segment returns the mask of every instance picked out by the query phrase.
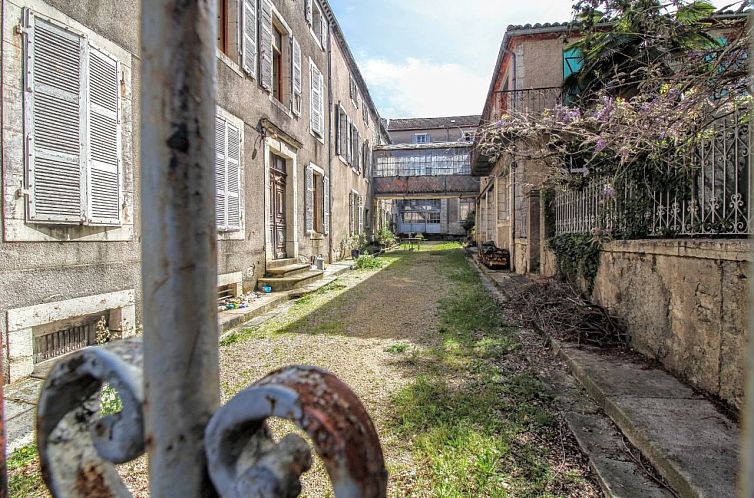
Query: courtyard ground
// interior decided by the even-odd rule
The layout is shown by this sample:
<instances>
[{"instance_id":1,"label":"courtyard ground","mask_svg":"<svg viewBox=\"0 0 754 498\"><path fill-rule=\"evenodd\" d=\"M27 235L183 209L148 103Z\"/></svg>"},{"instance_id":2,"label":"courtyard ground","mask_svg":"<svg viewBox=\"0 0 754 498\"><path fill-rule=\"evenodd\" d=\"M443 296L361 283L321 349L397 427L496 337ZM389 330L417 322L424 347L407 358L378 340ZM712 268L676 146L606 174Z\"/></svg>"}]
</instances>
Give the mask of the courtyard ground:
<instances>
[{"instance_id":1,"label":"courtyard ground","mask_svg":"<svg viewBox=\"0 0 754 498\"><path fill-rule=\"evenodd\" d=\"M384 268L350 272L315 293L285 305L221 341L221 376L224 401L273 369L292 364L316 365L334 372L360 396L379 431L390 475L389 495L397 497L494 497L601 496L586 464L532 364L527 359L525 343L528 336L508 322L458 244L429 244L419 252L396 252L383 257ZM24 496L46 496L39 483L35 459L28 449L11 459L12 486ZM304 476L304 497L333 496L323 466L317 461L313 470ZM122 468L134 496L147 496L144 458ZM291 428L280 422L273 427L279 435Z\"/></svg>"}]
</instances>

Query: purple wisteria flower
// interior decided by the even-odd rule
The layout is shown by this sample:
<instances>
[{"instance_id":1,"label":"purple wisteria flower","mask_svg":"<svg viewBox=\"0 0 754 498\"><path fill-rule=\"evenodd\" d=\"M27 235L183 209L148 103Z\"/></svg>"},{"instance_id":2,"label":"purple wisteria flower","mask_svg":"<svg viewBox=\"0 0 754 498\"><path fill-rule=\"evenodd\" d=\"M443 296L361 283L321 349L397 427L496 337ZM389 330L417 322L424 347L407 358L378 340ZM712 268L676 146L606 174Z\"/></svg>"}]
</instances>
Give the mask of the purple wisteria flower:
<instances>
[{"instance_id":1,"label":"purple wisteria flower","mask_svg":"<svg viewBox=\"0 0 754 498\"><path fill-rule=\"evenodd\" d=\"M595 144L594 153L598 154L604 150L607 146L607 142L604 138L600 137L601 138L598 138Z\"/></svg>"},{"instance_id":2,"label":"purple wisteria flower","mask_svg":"<svg viewBox=\"0 0 754 498\"><path fill-rule=\"evenodd\" d=\"M616 192L615 188L610 184L609 183L604 186L602 194L606 197L610 197L611 198L615 196Z\"/></svg>"}]
</instances>

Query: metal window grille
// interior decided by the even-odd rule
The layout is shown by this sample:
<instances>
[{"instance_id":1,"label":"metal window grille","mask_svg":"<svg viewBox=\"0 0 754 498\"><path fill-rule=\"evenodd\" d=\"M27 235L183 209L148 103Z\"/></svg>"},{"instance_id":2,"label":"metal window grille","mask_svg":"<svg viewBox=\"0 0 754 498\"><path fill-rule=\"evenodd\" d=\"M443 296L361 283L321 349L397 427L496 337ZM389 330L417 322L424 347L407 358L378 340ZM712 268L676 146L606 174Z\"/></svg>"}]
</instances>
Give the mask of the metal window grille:
<instances>
[{"instance_id":1,"label":"metal window grille","mask_svg":"<svg viewBox=\"0 0 754 498\"><path fill-rule=\"evenodd\" d=\"M469 148L426 149L392 150L379 150L374 152L375 161L374 172L374 177L415 176L469 175L471 175L471 157Z\"/></svg>"},{"instance_id":2,"label":"metal window grille","mask_svg":"<svg viewBox=\"0 0 754 498\"><path fill-rule=\"evenodd\" d=\"M51 332L40 335L34 337L33 352L33 360L35 364L54 359L67 354L97 343L97 324L102 317L96 316L88 319L84 322L58 329Z\"/></svg>"}]
</instances>

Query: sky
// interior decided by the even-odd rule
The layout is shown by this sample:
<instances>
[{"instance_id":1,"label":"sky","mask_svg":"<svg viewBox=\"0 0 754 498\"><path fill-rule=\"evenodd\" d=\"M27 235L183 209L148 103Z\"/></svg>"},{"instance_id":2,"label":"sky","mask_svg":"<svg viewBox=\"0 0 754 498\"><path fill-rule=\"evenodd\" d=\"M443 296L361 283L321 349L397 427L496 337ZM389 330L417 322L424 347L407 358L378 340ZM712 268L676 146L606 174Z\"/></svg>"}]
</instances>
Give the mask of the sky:
<instances>
[{"instance_id":1,"label":"sky","mask_svg":"<svg viewBox=\"0 0 754 498\"><path fill-rule=\"evenodd\" d=\"M571 20L571 0L329 0L382 117L386 118L429 117L481 114L502 39L508 25L567 21ZM719 6L733 3L722 0L712 2Z\"/></svg>"}]
</instances>

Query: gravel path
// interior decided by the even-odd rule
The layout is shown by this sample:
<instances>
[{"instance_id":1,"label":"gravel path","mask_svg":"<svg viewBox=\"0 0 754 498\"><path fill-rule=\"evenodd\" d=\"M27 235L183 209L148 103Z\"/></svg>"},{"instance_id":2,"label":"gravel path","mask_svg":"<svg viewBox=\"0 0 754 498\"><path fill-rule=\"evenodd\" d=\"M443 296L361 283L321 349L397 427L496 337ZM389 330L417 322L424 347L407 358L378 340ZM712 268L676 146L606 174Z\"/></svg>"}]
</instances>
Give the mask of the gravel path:
<instances>
[{"instance_id":1,"label":"gravel path","mask_svg":"<svg viewBox=\"0 0 754 498\"><path fill-rule=\"evenodd\" d=\"M406 355L387 352L392 347L421 349L435 344L437 302L447 295L450 282L432 263L436 257L427 252L405 254L389 266L378 271L357 271L346 273L322 292L272 312L277 316L248 332L246 337L220 349L221 379L224 403L237 392L273 370L292 364L312 365L330 370L353 389L360 398L374 421L381 439L390 476L389 496L404 496L399 490L413 482L416 470L409 447L384 428L391 413L390 397L414 378L409 367L405 366ZM332 497L329 480L321 463L316 459L314 468L303 477L304 489L302 497ZM135 496L148 496L144 459L126 466L127 481ZM272 424L276 433L291 431L287 423Z\"/></svg>"},{"instance_id":2,"label":"gravel path","mask_svg":"<svg viewBox=\"0 0 754 498\"><path fill-rule=\"evenodd\" d=\"M315 298L318 302L305 307L318 307L310 313L291 322L290 312L261 327L258 333L265 337L242 341L221 350L221 373L224 389L228 395L270 371L291 364L315 365L330 370L355 391L372 417L380 435L391 477L390 495L401 496L396 488L412 478L414 467L409 449L383 428L392 410L389 398L414 378L403 365L404 356L388 352L391 346L399 345L420 348L432 343L436 324L437 301L445 295L449 282L433 267L430 252L407 255L392 265L378 272L353 272L336 281L342 288ZM309 497L331 496L329 482L323 466L318 462L313 470L305 475L303 495ZM284 333L275 333L282 325Z\"/></svg>"}]
</instances>

